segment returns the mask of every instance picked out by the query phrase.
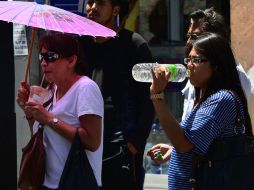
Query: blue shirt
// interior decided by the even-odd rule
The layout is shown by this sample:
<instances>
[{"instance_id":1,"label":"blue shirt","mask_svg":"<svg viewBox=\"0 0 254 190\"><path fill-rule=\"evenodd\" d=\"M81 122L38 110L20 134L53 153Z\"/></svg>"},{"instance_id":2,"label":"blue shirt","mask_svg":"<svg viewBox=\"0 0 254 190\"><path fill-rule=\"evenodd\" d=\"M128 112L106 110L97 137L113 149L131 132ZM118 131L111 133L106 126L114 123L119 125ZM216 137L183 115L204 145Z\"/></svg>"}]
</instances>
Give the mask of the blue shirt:
<instances>
[{"instance_id":1,"label":"blue shirt","mask_svg":"<svg viewBox=\"0 0 254 190\"><path fill-rule=\"evenodd\" d=\"M234 130L235 122L237 111L233 96L229 92L222 90L215 93L210 96L199 106L193 108L193 110L187 118L180 123L180 127L184 128L185 135L188 139L194 146L193 150L186 152L177 152L173 149L170 161L168 173L168 178L169 190L173 190L177 189L182 190L190 190L191 188L189 181L192 161L192 155L193 151L199 154L205 154L208 150L210 145L215 139L225 137L234 136L235 134ZM241 111L243 115L243 109L241 105ZM243 128L239 130L243 130Z\"/></svg>"}]
</instances>

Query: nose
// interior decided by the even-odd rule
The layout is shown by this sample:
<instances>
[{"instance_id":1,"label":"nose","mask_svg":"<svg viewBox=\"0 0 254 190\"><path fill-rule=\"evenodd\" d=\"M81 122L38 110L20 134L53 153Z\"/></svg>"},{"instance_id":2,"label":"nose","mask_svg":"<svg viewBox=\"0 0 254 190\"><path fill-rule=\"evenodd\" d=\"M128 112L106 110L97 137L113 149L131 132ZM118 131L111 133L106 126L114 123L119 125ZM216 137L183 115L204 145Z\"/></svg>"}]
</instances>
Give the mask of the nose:
<instances>
[{"instance_id":1,"label":"nose","mask_svg":"<svg viewBox=\"0 0 254 190\"><path fill-rule=\"evenodd\" d=\"M96 3L94 2L89 2L91 3L88 2L85 7L87 13L91 12L89 11L94 11L96 8Z\"/></svg>"},{"instance_id":2,"label":"nose","mask_svg":"<svg viewBox=\"0 0 254 190\"><path fill-rule=\"evenodd\" d=\"M44 67L46 67L48 64L44 59L43 57L41 61L41 66Z\"/></svg>"},{"instance_id":3,"label":"nose","mask_svg":"<svg viewBox=\"0 0 254 190\"><path fill-rule=\"evenodd\" d=\"M191 59L187 64L187 68L190 69L192 69L194 65L193 64Z\"/></svg>"}]
</instances>

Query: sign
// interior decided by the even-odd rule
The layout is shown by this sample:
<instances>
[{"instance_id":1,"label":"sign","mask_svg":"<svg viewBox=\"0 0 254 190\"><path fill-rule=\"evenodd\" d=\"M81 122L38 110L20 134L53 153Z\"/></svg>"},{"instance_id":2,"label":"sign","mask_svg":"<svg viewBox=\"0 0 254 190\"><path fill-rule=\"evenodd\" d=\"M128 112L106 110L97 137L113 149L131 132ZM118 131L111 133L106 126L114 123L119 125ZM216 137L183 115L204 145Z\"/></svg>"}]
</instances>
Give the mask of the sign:
<instances>
[{"instance_id":1,"label":"sign","mask_svg":"<svg viewBox=\"0 0 254 190\"><path fill-rule=\"evenodd\" d=\"M25 26L23 25L14 24L13 27L13 41L14 49L14 53L15 57L17 55L28 55L28 50L26 34Z\"/></svg>"}]
</instances>

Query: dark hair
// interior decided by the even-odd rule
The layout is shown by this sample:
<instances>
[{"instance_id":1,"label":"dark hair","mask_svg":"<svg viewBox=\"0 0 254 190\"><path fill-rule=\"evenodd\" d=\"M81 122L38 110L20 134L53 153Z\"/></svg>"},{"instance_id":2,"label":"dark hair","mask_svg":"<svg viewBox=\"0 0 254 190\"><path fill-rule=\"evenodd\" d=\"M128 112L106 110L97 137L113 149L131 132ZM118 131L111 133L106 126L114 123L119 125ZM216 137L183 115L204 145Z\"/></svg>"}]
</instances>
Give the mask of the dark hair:
<instances>
[{"instance_id":1,"label":"dark hair","mask_svg":"<svg viewBox=\"0 0 254 190\"><path fill-rule=\"evenodd\" d=\"M193 20L195 24L198 24L198 26L202 32L207 32L216 33L222 36L226 39L229 40L229 30L225 23L222 15L215 11L213 7L210 8L205 10L197 10L191 13L189 17Z\"/></svg>"},{"instance_id":2,"label":"dark hair","mask_svg":"<svg viewBox=\"0 0 254 190\"><path fill-rule=\"evenodd\" d=\"M229 42L225 40L222 36L212 33L203 33L196 40L192 42L193 49L197 52L201 54L206 58L207 58L213 70L213 73L203 97L199 101L199 103L204 101L206 99L212 94L222 89L224 89L232 91L240 98L244 108L245 112L244 114L247 128L245 129L251 130L251 122L250 117L248 113L247 101L242 88L238 73L234 56L231 48Z\"/></svg>"},{"instance_id":3,"label":"dark hair","mask_svg":"<svg viewBox=\"0 0 254 190\"><path fill-rule=\"evenodd\" d=\"M110 0L112 5L112 7L117 6L121 6L122 2L122 0Z\"/></svg>"},{"instance_id":4,"label":"dark hair","mask_svg":"<svg viewBox=\"0 0 254 190\"><path fill-rule=\"evenodd\" d=\"M87 67L85 61L84 56L84 52L82 51L78 41L77 41L75 37L69 34L57 33L53 33L53 32L48 35L42 37L39 41L39 49L40 53L43 47L49 51L53 51L53 52L57 53L64 58L68 58L72 56L72 55L76 55L78 59L77 60L75 68L75 72L80 75L82 75L86 74Z\"/></svg>"}]
</instances>

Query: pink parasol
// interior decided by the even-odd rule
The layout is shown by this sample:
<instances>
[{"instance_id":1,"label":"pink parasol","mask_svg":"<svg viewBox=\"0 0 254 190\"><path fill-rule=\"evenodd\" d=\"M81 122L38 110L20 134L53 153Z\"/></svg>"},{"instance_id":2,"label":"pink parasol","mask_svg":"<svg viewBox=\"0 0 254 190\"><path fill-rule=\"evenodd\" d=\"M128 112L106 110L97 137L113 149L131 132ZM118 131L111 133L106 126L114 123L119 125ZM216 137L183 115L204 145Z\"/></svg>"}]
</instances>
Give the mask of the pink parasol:
<instances>
[{"instance_id":1,"label":"pink parasol","mask_svg":"<svg viewBox=\"0 0 254 190\"><path fill-rule=\"evenodd\" d=\"M66 33L70 33L80 35L87 35L96 37L112 37L116 35L114 31L99 24L86 18L59 8L48 5L42 5L35 2L9 1L0 1L0 20L33 27L32 34L27 62L26 69L25 81L27 82L28 71L30 66L30 62L33 45L34 40L35 28L41 28L47 30L56 31Z\"/></svg>"}]
</instances>

